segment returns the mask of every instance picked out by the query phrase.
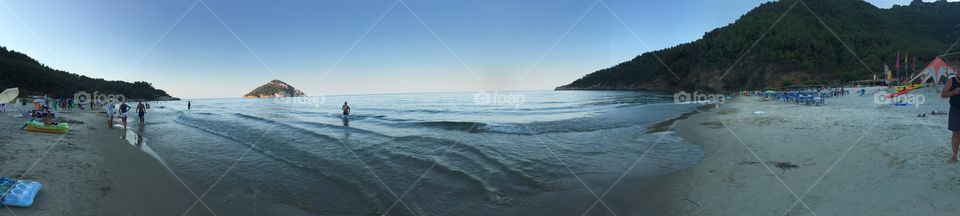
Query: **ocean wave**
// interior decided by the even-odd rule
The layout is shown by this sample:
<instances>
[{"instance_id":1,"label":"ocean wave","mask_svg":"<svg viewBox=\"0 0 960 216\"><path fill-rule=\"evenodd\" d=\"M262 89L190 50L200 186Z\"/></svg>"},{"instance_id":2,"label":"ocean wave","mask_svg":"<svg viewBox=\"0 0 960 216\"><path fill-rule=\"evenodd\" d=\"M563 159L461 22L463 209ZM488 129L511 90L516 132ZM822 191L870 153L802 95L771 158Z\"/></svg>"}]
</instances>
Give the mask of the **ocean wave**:
<instances>
[{"instance_id":1,"label":"ocean wave","mask_svg":"<svg viewBox=\"0 0 960 216\"><path fill-rule=\"evenodd\" d=\"M472 145L459 141L420 136L407 136L396 138L376 149L378 155L387 163L405 164L423 169L432 167L438 172L450 178L449 181L455 181L459 180L469 182L483 189L488 194L485 198L496 204L508 204L508 201L518 196L532 194L542 191L543 184L534 178L506 163L507 159L497 156L493 156L490 151L486 151ZM445 187L441 181L438 186L432 186L441 188Z\"/></svg>"},{"instance_id":2,"label":"ocean wave","mask_svg":"<svg viewBox=\"0 0 960 216\"><path fill-rule=\"evenodd\" d=\"M611 124L610 122L596 121L592 121L588 118L525 123L507 123L491 124L476 122L436 121L432 121L408 123L398 123L404 126L413 126L425 128L432 128L445 130L460 131L471 133L494 133L524 135L535 135L552 133L573 132L586 132L627 127L632 126L631 124Z\"/></svg>"},{"instance_id":3,"label":"ocean wave","mask_svg":"<svg viewBox=\"0 0 960 216\"><path fill-rule=\"evenodd\" d=\"M341 140L282 122L245 114L233 114L240 119L247 122L242 124L228 120L204 118L200 116L182 115L175 122L195 128L238 142L266 156L294 167L318 173L325 178L329 178L365 194L366 198L386 197L383 191L371 191L381 184L355 170L369 168L375 170L381 178L398 181L388 183L398 188L405 187L398 178L421 175L411 171L428 168L440 158L435 157L440 149L448 149L449 153L444 158L443 162L436 162L434 170L454 181L472 182L472 186L485 191L485 197L494 203L503 204L515 197L509 194L531 194L539 184L536 180L520 171L512 168L474 146L451 140L419 136L408 136L392 138L380 144L342 146L340 153L330 153L319 155L312 154L303 150L303 145L297 145L295 140L307 136L322 140L313 142L343 144ZM260 123L269 125L271 131L285 131L281 136L256 137L256 133L265 133L264 125L256 125ZM346 129L353 129L328 124L305 122L294 122L299 124ZM364 158L365 162L363 166L348 162L354 159ZM386 137L385 135L357 129L358 132L375 134ZM454 185L436 185L435 188L454 187ZM461 189L469 191L469 187ZM460 189L448 188L455 191Z\"/></svg>"},{"instance_id":4,"label":"ocean wave","mask_svg":"<svg viewBox=\"0 0 960 216\"><path fill-rule=\"evenodd\" d=\"M267 131L260 129L256 132L240 129L248 126L232 122L198 118L186 115L179 115L175 121L183 125L198 129L223 138L234 141L250 148L250 149L268 157L297 168L313 172L331 181L346 187L363 195L370 202L382 204L376 192L370 190L369 186L372 182L366 183L350 180L351 179L364 179L363 177L357 176L350 178L343 175L344 171L329 168L344 167L339 161L326 159L317 157L292 146L286 145L290 141L273 140L273 136L266 136ZM222 125L231 125L234 127L228 128ZM301 160L305 158L310 159L310 163L304 160ZM254 135L260 135L259 138L254 138ZM276 130L274 127L270 130Z\"/></svg>"},{"instance_id":5,"label":"ocean wave","mask_svg":"<svg viewBox=\"0 0 960 216\"><path fill-rule=\"evenodd\" d=\"M401 125L408 126L414 126L428 128L435 128L447 130L454 130L472 132L481 132L480 128L484 127L487 124L476 122L469 122L447 121L423 121L419 122L405 123L400 123Z\"/></svg>"}]
</instances>

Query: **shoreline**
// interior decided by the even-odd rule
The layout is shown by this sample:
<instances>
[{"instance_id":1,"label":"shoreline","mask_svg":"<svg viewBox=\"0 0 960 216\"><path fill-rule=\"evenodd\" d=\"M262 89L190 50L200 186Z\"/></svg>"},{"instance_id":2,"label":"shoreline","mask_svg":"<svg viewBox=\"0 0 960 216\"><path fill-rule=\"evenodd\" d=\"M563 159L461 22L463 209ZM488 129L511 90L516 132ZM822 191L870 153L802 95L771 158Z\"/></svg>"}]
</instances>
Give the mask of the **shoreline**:
<instances>
[{"instance_id":1,"label":"shoreline","mask_svg":"<svg viewBox=\"0 0 960 216\"><path fill-rule=\"evenodd\" d=\"M715 109L698 113L678 121L675 130L677 136L702 148L706 153L699 163L693 167L658 178L649 193L658 195L641 200L637 209L643 213L661 215L816 215L824 214L861 215L910 214L921 215L951 215L960 210L954 203L960 196L950 192L960 190L960 166L947 164L949 135L945 115L928 115L932 110L947 110L946 103L938 98L935 91L928 89L917 92L928 97L927 104L916 108L890 107L873 103L872 93L885 89L871 87L865 96L852 95L830 98L825 106L806 106L774 101L761 102L758 97L739 97ZM928 113L927 118L916 117L917 113ZM753 111L765 111L758 115Z\"/></svg>"},{"instance_id":2,"label":"shoreline","mask_svg":"<svg viewBox=\"0 0 960 216\"><path fill-rule=\"evenodd\" d=\"M43 185L32 207L8 207L0 212L11 212L17 215L180 215L196 199L159 160L141 151L121 138L127 132L120 128L108 129L100 112L89 111L59 112L64 119L82 121L82 124L71 124L71 130L66 134L49 134L24 131L18 129L27 119L12 117L16 112L5 112L0 120L5 130L0 131L0 148L4 149L0 154L0 162L5 165L0 168L0 175L20 178L21 173L27 173L23 179L40 181ZM205 215L210 214L198 205L189 215Z\"/></svg>"}]
</instances>

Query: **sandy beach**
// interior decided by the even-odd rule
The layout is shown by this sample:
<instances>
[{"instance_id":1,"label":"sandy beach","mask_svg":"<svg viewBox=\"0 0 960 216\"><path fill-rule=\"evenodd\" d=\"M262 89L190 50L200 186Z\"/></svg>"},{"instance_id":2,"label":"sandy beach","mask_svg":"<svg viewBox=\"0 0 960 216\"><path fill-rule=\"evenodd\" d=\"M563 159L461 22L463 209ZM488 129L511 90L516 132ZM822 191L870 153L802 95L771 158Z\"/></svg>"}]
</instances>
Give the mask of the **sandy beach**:
<instances>
[{"instance_id":1,"label":"sandy beach","mask_svg":"<svg viewBox=\"0 0 960 216\"><path fill-rule=\"evenodd\" d=\"M88 112L60 112L59 115L66 119L84 122L71 125L71 131L64 135L29 132L18 129L27 119L14 117L14 112L3 113L0 119L0 149L0 165L0 175L40 181L43 185L32 207L10 207L0 210L0 215L181 215L195 199L189 190L180 184L175 176L156 159L148 155L121 138L125 134L122 128L107 128L101 113ZM207 215L207 211L201 205L189 215Z\"/></svg>"},{"instance_id":2,"label":"sandy beach","mask_svg":"<svg viewBox=\"0 0 960 216\"><path fill-rule=\"evenodd\" d=\"M868 88L865 96L852 95L830 98L824 106L807 106L775 101L761 101L759 97L739 97L720 106L679 121L675 127L677 135L704 148L705 155L700 163L692 168L662 178L652 190L651 197L638 201L638 211L627 214L652 213L659 215L956 215L960 208L955 204L960 198L960 165L948 163L950 134L946 128L947 115L930 115L933 110L948 111L947 101L939 98L936 89L926 88L916 91L926 97L926 103L918 107L894 107L874 103L873 93L887 89ZM916 117L924 112L927 117Z\"/></svg>"}]
</instances>

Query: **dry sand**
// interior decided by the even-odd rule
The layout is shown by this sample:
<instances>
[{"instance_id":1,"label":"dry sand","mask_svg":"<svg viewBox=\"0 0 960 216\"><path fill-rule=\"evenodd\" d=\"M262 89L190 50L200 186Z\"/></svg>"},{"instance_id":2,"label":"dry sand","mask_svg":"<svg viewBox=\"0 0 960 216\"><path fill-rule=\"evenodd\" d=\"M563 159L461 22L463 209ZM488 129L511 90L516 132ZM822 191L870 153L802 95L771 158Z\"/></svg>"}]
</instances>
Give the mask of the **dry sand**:
<instances>
[{"instance_id":1,"label":"dry sand","mask_svg":"<svg viewBox=\"0 0 960 216\"><path fill-rule=\"evenodd\" d=\"M19 129L27 119L13 117L14 113L2 113L0 119L0 175L40 181L43 185L32 207L9 207L0 210L0 215L180 215L197 199L161 162L143 152L123 139L124 131L120 128L108 129L102 113L89 112L64 112L59 115L72 120L84 121L84 124L72 124L70 132L64 135L29 132ZM190 214L203 215L209 214L203 206L199 206Z\"/></svg>"},{"instance_id":2,"label":"dry sand","mask_svg":"<svg viewBox=\"0 0 960 216\"><path fill-rule=\"evenodd\" d=\"M932 110L948 110L947 102L939 98L937 91L927 88L918 91L926 96L926 103L918 108L894 107L875 104L872 93L885 89L872 88L865 97L854 95L828 99L826 106L806 106L780 102L761 102L758 97L740 97L716 108L679 121L675 127L677 135L704 148L706 156L693 168L666 176L650 191L644 191L646 199L634 200L638 208L624 215L647 213L659 215L960 215L960 164L948 164L950 134L946 128L947 115L929 115ZM926 112L927 118L916 117Z\"/></svg>"}]
</instances>

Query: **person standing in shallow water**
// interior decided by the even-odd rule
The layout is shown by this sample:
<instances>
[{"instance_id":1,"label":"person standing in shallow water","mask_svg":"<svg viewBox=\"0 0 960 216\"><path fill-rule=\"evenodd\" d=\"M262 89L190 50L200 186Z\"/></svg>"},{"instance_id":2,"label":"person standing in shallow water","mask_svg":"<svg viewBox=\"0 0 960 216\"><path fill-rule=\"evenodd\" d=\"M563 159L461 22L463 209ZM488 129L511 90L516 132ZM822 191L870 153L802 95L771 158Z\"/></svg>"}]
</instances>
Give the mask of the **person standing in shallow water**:
<instances>
[{"instance_id":1,"label":"person standing in shallow water","mask_svg":"<svg viewBox=\"0 0 960 216\"><path fill-rule=\"evenodd\" d=\"M189 111L191 108L191 103L189 100L187 105L188 109Z\"/></svg>"},{"instance_id":2,"label":"person standing in shallow water","mask_svg":"<svg viewBox=\"0 0 960 216\"><path fill-rule=\"evenodd\" d=\"M957 163L958 158L958 147L960 147L960 82L956 76L956 74L951 74L949 79L941 92L941 98L949 98L949 103L950 107L949 109L948 128L952 133L951 146L952 144L952 153L951 157L948 161L948 163Z\"/></svg>"},{"instance_id":3,"label":"person standing in shallow water","mask_svg":"<svg viewBox=\"0 0 960 216\"><path fill-rule=\"evenodd\" d=\"M350 113L350 107L349 107L347 102L345 101L342 107L343 115L345 117L347 117Z\"/></svg>"},{"instance_id":4,"label":"person standing in shallow water","mask_svg":"<svg viewBox=\"0 0 960 216\"><path fill-rule=\"evenodd\" d=\"M107 115L107 120L108 128L113 128L113 120L115 116L114 114L115 112L115 106L113 101L111 101L105 106Z\"/></svg>"},{"instance_id":5,"label":"person standing in shallow water","mask_svg":"<svg viewBox=\"0 0 960 216\"><path fill-rule=\"evenodd\" d=\"M138 100L138 104L136 109L138 114L139 120L141 126L144 125L145 120L144 119L145 114L146 110L145 106L142 102L142 100Z\"/></svg>"},{"instance_id":6,"label":"person standing in shallow water","mask_svg":"<svg viewBox=\"0 0 960 216\"><path fill-rule=\"evenodd\" d=\"M122 101L120 106L119 107L120 114L121 116L122 124L125 130L127 129L127 125L128 111L131 109L130 106L125 103L125 101Z\"/></svg>"}]
</instances>

